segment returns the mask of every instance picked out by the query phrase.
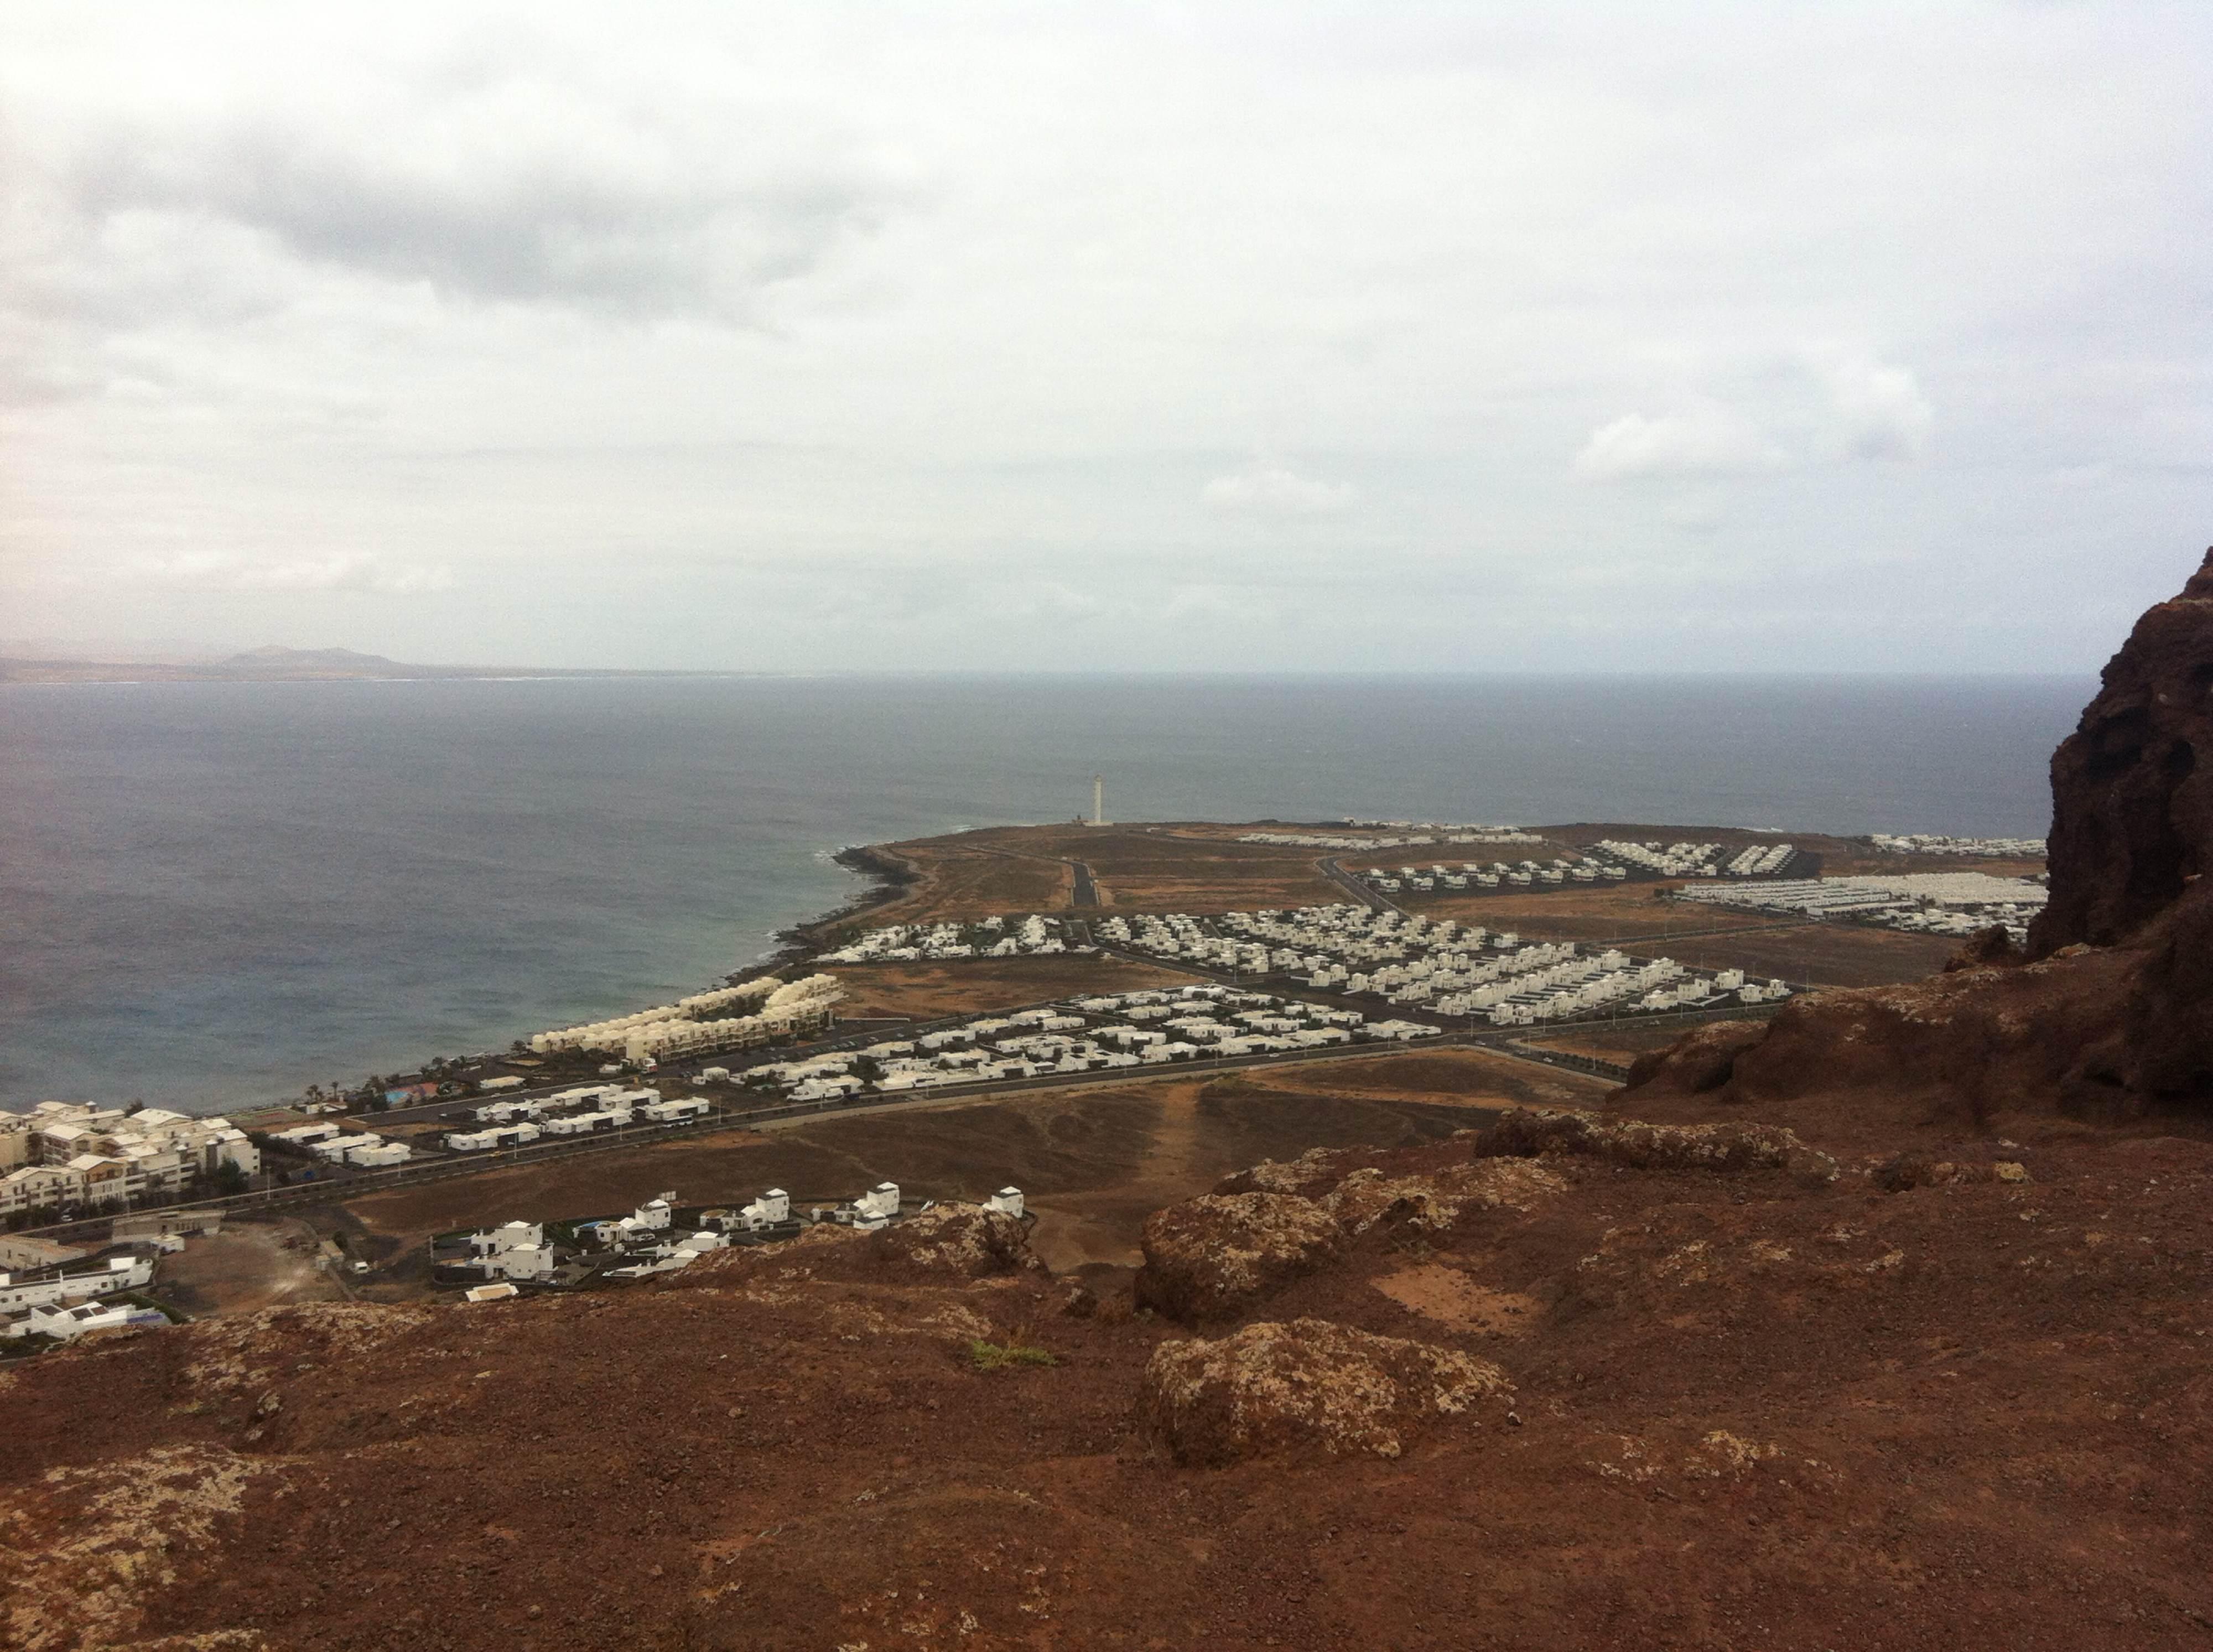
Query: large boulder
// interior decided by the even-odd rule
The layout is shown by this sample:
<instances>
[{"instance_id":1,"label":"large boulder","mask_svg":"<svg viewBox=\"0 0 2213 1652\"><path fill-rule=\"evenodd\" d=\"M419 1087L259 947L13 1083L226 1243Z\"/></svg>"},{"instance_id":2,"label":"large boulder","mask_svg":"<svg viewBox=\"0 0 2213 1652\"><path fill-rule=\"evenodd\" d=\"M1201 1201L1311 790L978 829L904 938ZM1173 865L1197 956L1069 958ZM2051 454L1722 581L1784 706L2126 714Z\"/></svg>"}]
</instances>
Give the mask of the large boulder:
<instances>
[{"instance_id":1,"label":"large boulder","mask_svg":"<svg viewBox=\"0 0 2213 1652\"><path fill-rule=\"evenodd\" d=\"M1625 1082L1633 1088L1665 1075L1671 1087L1687 1094L1699 1094L1718 1088L1733 1076L1736 1058L1763 1038L1765 1027L1757 1021L1726 1021L1698 1027L1663 1049L1642 1052L1632 1060Z\"/></svg>"},{"instance_id":2,"label":"large boulder","mask_svg":"<svg viewBox=\"0 0 2213 1652\"><path fill-rule=\"evenodd\" d=\"M1022 1220L1003 1212L960 1202L946 1202L875 1231L824 1222L809 1228L790 1240L714 1252L663 1282L665 1289L717 1286L733 1273L746 1275L803 1265L814 1278L846 1281L931 1283L1046 1271L1029 1246L1027 1226Z\"/></svg>"},{"instance_id":3,"label":"large boulder","mask_svg":"<svg viewBox=\"0 0 2213 1652\"><path fill-rule=\"evenodd\" d=\"M1451 1231L1474 1211L1529 1211L1564 1191L1568 1184L1560 1174L1530 1162L1491 1157L1427 1172L1393 1174L1379 1167L1364 1167L1347 1174L1321 1201L1347 1235L1357 1235L1377 1227L1404 1228L1430 1235Z\"/></svg>"},{"instance_id":4,"label":"large boulder","mask_svg":"<svg viewBox=\"0 0 2213 1652\"><path fill-rule=\"evenodd\" d=\"M1529 1157L1554 1154L1593 1157L1631 1168L1735 1173L1757 1170L1785 1170L1812 1186L1835 1180L1839 1168L1828 1155L1809 1148L1790 1130L1759 1124L1716 1123L1677 1126L1612 1119L1582 1110L1510 1109L1476 1139L1475 1150L1481 1156Z\"/></svg>"},{"instance_id":5,"label":"large boulder","mask_svg":"<svg viewBox=\"0 0 2213 1652\"><path fill-rule=\"evenodd\" d=\"M2051 901L2030 929L2029 955L2040 959L2076 942L2106 947L2126 937L2179 898L2189 881L2213 866L2213 766L2201 772L2200 751L2213 754L2213 549L2176 598L2149 609L2103 672L2101 689L2051 760L2053 815L2049 843Z\"/></svg>"},{"instance_id":6,"label":"large boulder","mask_svg":"<svg viewBox=\"0 0 2213 1652\"><path fill-rule=\"evenodd\" d=\"M964 1203L943 1203L863 1237L862 1245L885 1271L966 1278L1027 1271L1043 1272L1044 1265L1030 1249L1026 1222L1004 1212Z\"/></svg>"},{"instance_id":7,"label":"large boulder","mask_svg":"<svg viewBox=\"0 0 2213 1652\"><path fill-rule=\"evenodd\" d=\"M1377 1336L1315 1319L1250 1325L1225 1339L1167 1342L1155 1350L1143 1377L1146 1422L1181 1463L1217 1466L1250 1457L1278 1453L1398 1457L1410 1436L1441 1419L1466 1418L1489 1403L1503 1414L1513 1388L1498 1368L1460 1352L1404 1339Z\"/></svg>"},{"instance_id":8,"label":"large boulder","mask_svg":"<svg viewBox=\"0 0 2213 1652\"><path fill-rule=\"evenodd\" d=\"M1340 1249L1340 1231L1329 1209L1314 1200L1287 1193L1250 1192L1200 1197L1155 1212L1145 1223L1141 1240L1144 1260L1133 1284L1137 1303L1188 1324L1226 1318L1335 1259Z\"/></svg>"}]
</instances>

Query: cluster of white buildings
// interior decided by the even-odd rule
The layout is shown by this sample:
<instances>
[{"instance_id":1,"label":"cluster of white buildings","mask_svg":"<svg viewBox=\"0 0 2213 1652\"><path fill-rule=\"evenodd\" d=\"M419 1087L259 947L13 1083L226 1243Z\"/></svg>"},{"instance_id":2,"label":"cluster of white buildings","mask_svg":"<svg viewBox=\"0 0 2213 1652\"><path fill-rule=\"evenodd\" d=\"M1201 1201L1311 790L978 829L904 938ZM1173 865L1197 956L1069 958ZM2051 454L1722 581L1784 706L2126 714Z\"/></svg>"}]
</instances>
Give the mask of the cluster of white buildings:
<instances>
[{"instance_id":1,"label":"cluster of white buildings","mask_svg":"<svg viewBox=\"0 0 2213 1652\"><path fill-rule=\"evenodd\" d=\"M524 1145L539 1141L593 1134L633 1125L669 1125L706 1115L710 1103L700 1097L664 1098L660 1090L608 1083L576 1087L540 1097L517 1097L491 1101L470 1109L475 1127L447 1131L439 1141L448 1153L468 1154ZM329 1120L318 1120L271 1133L269 1142L332 1165L363 1169L387 1168L405 1164L416 1156L417 1149L407 1142L387 1139L371 1131L346 1128Z\"/></svg>"},{"instance_id":2,"label":"cluster of white buildings","mask_svg":"<svg viewBox=\"0 0 2213 1652\"><path fill-rule=\"evenodd\" d=\"M1995 924L2003 924L2018 939L2025 939L2027 924L2046 903L2049 893L2042 885L2026 880L1994 877L1981 872L1857 875L1771 882L1756 886L1692 886L1679 892L1679 899L1820 919L1844 918L1907 931L1963 936Z\"/></svg>"},{"instance_id":3,"label":"cluster of white buildings","mask_svg":"<svg viewBox=\"0 0 2213 1652\"><path fill-rule=\"evenodd\" d=\"M1033 914L1021 918L990 917L971 924L946 924L894 926L867 931L844 948L822 955L816 962L850 964L1054 954L1068 951L1059 922Z\"/></svg>"},{"instance_id":4,"label":"cluster of white buildings","mask_svg":"<svg viewBox=\"0 0 2213 1652\"><path fill-rule=\"evenodd\" d=\"M496 1150L539 1141L595 1134L637 1124L662 1126L705 1116L710 1103L700 1097L666 1098L654 1088L628 1089L619 1084L579 1086L537 1099L520 1099L474 1109L479 1129L447 1133L442 1142L448 1151L461 1153Z\"/></svg>"},{"instance_id":5,"label":"cluster of white buildings","mask_svg":"<svg viewBox=\"0 0 2213 1652\"><path fill-rule=\"evenodd\" d=\"M909 1038L883 1040L858 1050L827 1052L803 1060L761 1065L740 1075L747 1085L772 1088L796 1102L828 1101L957 1085L1154 1067L1178 1061L1283 1053L1372 1040L1433 1035L1435 1027L1398 1022L1371 1023L1363 1014L1212 984L1096 995L1011 1013L984 1015Z\"/></svg>"},{"instance_id":6,"label":"cluster of white buildings","mask_svg":"<svg viewBox=\"0 0 2213 1652\"><path fill-rule=\"evenodd\" d=\"M1798 851L1789 844L1753 845L1733 852L1724 845L1712 843L1658 844L1603 840L1594 845L1594 852L1629 868L1654 876L1668 878L1772 877L1785 873L1798 857Z\"/></svg>"},{"instance_id":7,"label":"cluster of white buildings","mask_svg":"<svg viewBox=\"0 0 2213 1652\"><path fill-rule=\"evenodd\" d=\"M1426 868L1409 865L1395 869L1369 868L1358 874L1371 887L1383 892L1492 892L1624 881L1629 874L1622 868L1596 861L1558 859L1544 863L1527 859L1517 863L1468 862L1454 866L1439 863Z\"/></svg>"},{"instance_id":8,"label":"cluster of white buildings","mask_svg":"<svg viewBox=\"0 0 2213 1652\"><path fill-rule=\"evenodd\" d=\"M0 1337L16 1339L39 1334L66 1342L93 1330L167 1322L159 1310L115 1298L151 1284L155 1269L152 1247L142 1247L87 1259L74 1252L58 1252L64 1259L21 1265L12 1261L8 1271L0 1271ZM180 1247L182 1241L169 1241L171 1247Z\"/></svg>"},{"instance_id":9,"label":"cluster of white buildings","mask_svg":"<svg viewBox=\"0 0 2213 1652\"><path fill-rule=\"evenodd\" d=\"M347 1165L361 1168L387 1168L407 1162L413 1155L413 1149L405 1142L387 1140L375 1132L347 1131L331 1122L319 1121L271 1133L269 1140L332 1165Z\"/></svg>"},{"instance_id":10,"label":"cluster of white buildings","mask_svg":"<svg viewBox=\"0 0 2213 1652\"><path fill-rule=\"evenodd\" d=\"M473 1301L510 1296L521 1284L577 1284L591 1279L629 1281L679 1271L700 1258L732 1246L789 1237L812 1224L827 1222L872 1232L899 1219L904 1207L900 1188L885 1180L851 1201L796 1213L787 1191L771 1187L740 1207L698 1210L690 1232L679 1232L675 1192L664 1192L625 1216L561 1224L518 1221L433 1243L434 1276L444 1283L478 1283L466 1294ZM1021 1218L1026 1209L1021 1190L1009 1186L984 1202L984 1208Z\"/></svg>"},{"instance_id":11,"label":"cluster of white buildings","mask_svg":"<svg viewBox=\"0 0 2213 1652\"><path fill-rule=\"evenodd\" d=\"M1878 850L1893 853L1962 856L2001 858L2044 859L2047 852L2046 839L2040 838L1966 838L1930 834L1896 835L1875 832L1870 839Z\"/></svg>"},{"instance_id":12,"label":"cluster of white buildings","mask_svg":"<svg viewBox=\"0 0 2213 1652\"><path fill-rule=\"evenodd\" d=\"M150 1254L141 1253L77 1260L0 1273L0 1317L20 1315L31 1310L92 1299L118 1292L142 1288L152 1283L155 1266Z\"/></svg>"},{"instance_id":13,"label":"cluster of white buildings","mask_svg":"<svg viewBox=\"0 0 2213 1652\"><path fill-rule=\"evenodd\" d=\"M1110 919L1101 933L1154 954L1237 973L1289 975L1314 988L1349 995L1367 995L1448 1015L1482 1016L1496 1026L1512 1026L1601 1014L1718 1007L1731 1001L1755 1005L1789 995L1782 981L1756 982L1733 970L1704 976L1670 960L1633 960L1614 950L1588 954L1571 942L1525 943L1514 933L1341 904L1286 912L1232 913L1210 922L1186 915Z\"/></svg>"},{"instance_id":14,"label":"cluster of white buildings","mask_svg":"<svg viewBox=\"0 0 2213 1652\"><path fill-rule=\"evenodd\" d=\"M158 1109L130 1110L47 1100L27 1114L0 1113L0 1219L21 1212L182 1198L228 1164L249 1175L260 1168L259 1150L227 1118L190 1116Z\"/></svg>"},{"instance_id":15,"label":"cluster of white buildings","mask_svg":"<svg viewBox=\"0 0 2213 1652\"><path fill-rule=\"evenodd\" d=\"M541 1054L565 1051L600 1051L638 1065L673 1058L759 1046L788 1038L808 1036L827 1030L833 1020L833 1007L844 996L833 976L818 974L787 984L770 976L613 1020L542 1033L530 1039L531 1048ZM731 1016L716 1012L756 1004L756 1013Z\"/></svg>"},{"instance_id":16,"label":"cluster of white buildings","mask_svg":"<svg viewBox=\"0 0 2213 1652\"><path fill-rule=\"evenodd\" d=\"M1593 953L1569 942L1524 942L1517 934L1340 904L1285 912L1231 913L1214 922L1218 933L1195 947L1189 936L1175 936L1183 956L1199 951L1241 972L1288 974L1314 988L1349 995L1370 995L1444 1015L1481 1017L1497 1026L1514 1026L1597 1015L1719 1007L1731 1002L1756 1004L1788 996L1783 982L1753 982L1735 970L1705 976L1668 959L1637 960L1610 948Z\"/></svg>"}]
</instances>

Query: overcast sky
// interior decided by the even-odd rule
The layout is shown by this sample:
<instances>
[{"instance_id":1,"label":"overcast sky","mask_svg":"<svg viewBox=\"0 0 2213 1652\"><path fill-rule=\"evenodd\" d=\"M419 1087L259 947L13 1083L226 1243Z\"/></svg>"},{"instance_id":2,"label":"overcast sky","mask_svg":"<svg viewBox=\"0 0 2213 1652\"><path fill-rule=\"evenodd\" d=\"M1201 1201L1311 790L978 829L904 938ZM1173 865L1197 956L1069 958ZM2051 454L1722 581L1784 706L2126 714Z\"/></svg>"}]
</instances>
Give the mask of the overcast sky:
<instances>
[{"instance_id":1,"label":"overcast sky","mask_svg":"<svg viewBox=\"0 0 2213 1652\"><path fill-rule=\"evenodd\" d=\"M0 638L354 647L421 661L769 668L2081 670L2102 662L2144 603L2174 591L2213 537L2213 6L2125 4L1159 5L93 6L9 0L0 22Z\"/></svg>"}]
</instances>

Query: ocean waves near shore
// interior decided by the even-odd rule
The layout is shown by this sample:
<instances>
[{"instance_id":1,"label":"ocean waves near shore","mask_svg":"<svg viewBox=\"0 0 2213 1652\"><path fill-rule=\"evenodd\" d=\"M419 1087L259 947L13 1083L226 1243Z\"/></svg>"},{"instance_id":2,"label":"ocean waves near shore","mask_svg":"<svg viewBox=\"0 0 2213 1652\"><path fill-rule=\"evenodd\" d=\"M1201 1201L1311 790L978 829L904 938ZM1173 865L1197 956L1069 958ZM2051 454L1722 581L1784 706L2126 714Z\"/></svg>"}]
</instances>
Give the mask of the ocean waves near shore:
<instances>
[{"instance_id":1,"label":"ocean waves near shore","mask_svg":"<svg viewBox=\"0 0 2213 1652\"><path fill-rule=\"evenodd\" d=\"M981 824L1067 818L1088 808L1092 773L1106 775L1107 813L1127 819L1323 820L1354 814L1504 821L1771 822L1803 830L2039 834L2048 816L2044 760L2087 694L2076 679L1086 679L1072 677L11 686L0 696L0 1106L56 1095L229 1107L663 999L757 960L783 929L852 899L862 887L821 850Z\"/></svg>"}]
</instances>

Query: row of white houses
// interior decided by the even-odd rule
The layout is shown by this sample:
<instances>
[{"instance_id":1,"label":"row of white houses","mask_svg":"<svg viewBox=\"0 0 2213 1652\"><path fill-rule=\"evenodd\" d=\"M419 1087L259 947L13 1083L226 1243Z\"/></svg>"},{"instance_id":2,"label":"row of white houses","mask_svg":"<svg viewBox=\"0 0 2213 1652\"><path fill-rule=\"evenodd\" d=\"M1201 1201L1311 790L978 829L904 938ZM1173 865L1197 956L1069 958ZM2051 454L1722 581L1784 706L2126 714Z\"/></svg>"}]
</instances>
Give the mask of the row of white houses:
<instances>
[{"instance_id":1,"label":"row of white houses","mask_svg":"<svg viewBox=\"0 0 2213 1652\"><path fill-rule=\"evenodd\" d=\"M796 1216L787 1191L772 1187L736 1209L710 1208L697 1212L698 1227L686 1234L677 1231L674 1192L661 1193L625 1216L577 1222L570 1229L574 1241L558 1240L545 1222L515 1220L467 1235L455 1249L432 1249L438 1277L447 1283L484 1282L467 1294L472 1301L498 1300L522 1283L570 1283L593 1276L615 1281L636 1280L679 1270L740 1240L756 1241L796 1234L806 1223L829 1222L867 1231L881 1229L900 1217L903 1201L899 1186L887 1180L850 1201ZM1021 1190L1010 1185L983 1202L983 1208L1021 1218L1026 1208Z\"/></svg>"},{"instance_id":2,"label":"row of white houses","mask_svg":"<svg viewBox=\"0 0 2213 1652\"><path fill-rule=\"evenodd\" d=\"M1341 834L1255 832L1241 835L1239 843L1342 850L1353 852L1443 843L1454 844L1533 844L1543 841L1538 835L1516 827L1501 826L1435 827L1418 832L1409 831L1402 822L1394 829L1397 835L1368 835L1356 837Z\"/></svg>"},{"instance_id":3,"label":"row of white houses","mask_svg":"<svg viewBox=\"0 0 2213 1652\"><path fill-rule=\"evenodd\" d=\"M1625 881L1628 874L1625 868L1590 859L1557 859L1545 864L1526 859L1517 864L1462 863L1456 867L1441 863L1427 867L1369 868L1357 874L1374 887L1387 892L1481 892Z\"/></svg>"},{"instance_id":4,"label":"row of white houses","mask_svg":"<svg viewBox=\"0 0 2213 1652\"><path fill-rule=\"evenodd\" d=\"M448 1151L464 1153L498 1149L527 1144L539 1140L591 1134L626 1126L635 1122L652 1125L670 1125L706 1115L710 1104L701 1097L665 1097L656 1089L625 1090L612 1086L563 1093L569 1097L583 1097L562 1113L551 1110L560 1096L515 1106L533 1109L474 1131L448 1133L442 1140Z\"/></svg>"},{"instance_id":5,"label":"row of white houses","mask_svg":"<svg viewBox=\"0 0 2213 1652\"><path fill-rule=\"evenodd\" d=\"M1126 943L1155 954L1241 973L1289 975L1314 988L1355 996L1366 995L1450 1016L1479 1016L1503 1027L1619 1011L1655 1012L1735 1002L1759 1004L1789 994L1781 981L1756 982L1733 970L1706 976L1667 959L1634 960L1612 948L1591 954L1572 942L1524 943L1515 933L1343 904L1289 911L1234 912L1208 923L1187 915L1117 920Z\"/></svg>"},{"instance_id":6,"label":"row of white houses","mask_svg":"<svg viewBox=\"0 0 2213 1652\"><path fill-rule=\"evenodd\" d=\"M1772 875L1787 869L1798 853L1794 845L1784 844L1751 846L1734 853L1720 844L1682 842L1667 844L1603 839L1593 846L1592 853L1653 875L1669 878L1754 877Z\"/></svg>"},{"instance_id":7,"label":"row of white houses","mask_svg":"<svg viewBox=\"0 0 2213 1652\"><path fill-rule=\"evenodd\" d=\"M1936 834L1894 834L1874 833L1871 839L1877 849L1890 853L1965 856L1997 858L2042 859L2047 853L2047 841L2041 838L2001 838L1955 837Z\"/></svg>"},{"instance_id":8,"label":"row of white houses","mask_svg":"<svg viewBox=\"0 0 2213 1652\"><path fill-rule=\"evenodd\" d=\"M789 984L767 978L620 1018L542 1033L530 1039L531 1047L540 1054L563 1051L600 1051L634 1064L759 1045L824 1031L832 1024L833 1007L844 996L833 976L818 973ZM759 1000L757 1014L700 1020L699 1014Z\"/></svg>"},{"instance_id":9,"label":"row of white houses","mask_svg":"<svg viewBox=\"0 0 2213 1652\"><path fill-rule=\"evenodd\" d=\"M747 1086L772 1088L793 1102L817 1102L948 1086L1159 1066L1180 1061L1285 1053L1364 1041L1431 1036L1436 1028L1399 1021L1371 1022L1360 1012L1218 985L1195 985L1088 997L1022 1011L977 1016L911 1038L885 1039L857 1050L826 1052L804 1059L764 1064L739 1076Z\"/></svg>"}]
</instances>

